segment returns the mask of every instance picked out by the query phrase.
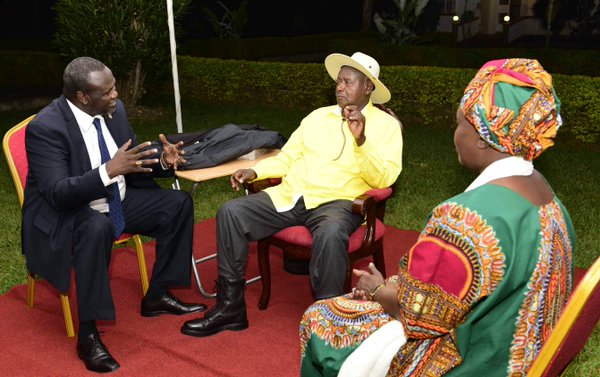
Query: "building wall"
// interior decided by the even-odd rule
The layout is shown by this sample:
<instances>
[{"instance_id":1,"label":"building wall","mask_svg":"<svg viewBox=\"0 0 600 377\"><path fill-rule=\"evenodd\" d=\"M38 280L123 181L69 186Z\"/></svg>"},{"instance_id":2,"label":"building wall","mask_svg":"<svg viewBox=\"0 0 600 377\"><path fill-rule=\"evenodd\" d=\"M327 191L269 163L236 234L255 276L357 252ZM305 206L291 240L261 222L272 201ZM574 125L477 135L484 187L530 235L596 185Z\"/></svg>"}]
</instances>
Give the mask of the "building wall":
<instances>
[{"instance_id":1,"label":"building wall","mask_svg":"<svg viewBox=\"0 0 600 377\"><path fill-rule=\"evenodd\" d=\"M486 35L492 35L502 33L506 34L509 42L527 35L545 35L546 31L543 27L541 20L534 17L533 6L537 0L449 0L444 3L444 8L447 12L454 6L454 13L444 13L441 17L438 30L442 32L452 32L457 33L456 25L452 22L452 17L456 15L461 16L467 10L473 11L478 21L471 22L468 26L470 33L465 32L463 36L460 30L457 35L458 41L471 36L479 34ZM504 15L510 15L510 21L507 23L502 20ZM595 4L594 9L589 9L592 13L596 7L600 6L600 0L595 0ZM567 26L561 34L566 35L570 32ZM460 21L458 26L463 26ZM566 6L574 6L572 5L566 4Z\"/></svg>"}]
</instances>

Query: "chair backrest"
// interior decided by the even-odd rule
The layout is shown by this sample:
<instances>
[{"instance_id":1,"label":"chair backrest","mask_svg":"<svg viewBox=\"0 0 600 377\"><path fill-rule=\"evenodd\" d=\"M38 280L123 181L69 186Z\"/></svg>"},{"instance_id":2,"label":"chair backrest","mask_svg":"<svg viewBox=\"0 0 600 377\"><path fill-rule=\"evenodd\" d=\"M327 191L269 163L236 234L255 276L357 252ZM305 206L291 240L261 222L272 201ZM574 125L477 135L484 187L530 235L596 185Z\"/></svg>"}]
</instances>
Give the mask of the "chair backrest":
<instances>
[{"instance_id":1,"label":"chair backrest","mask_svg":"<svg viewBox=\"0 0 600 377\"><path fill-rule=\"evenodd\" d=\"M16 190L20 206L23 206L24 194L24 189L26 181L28 166L28 164L25 147L25 131L28 124L35 115L32 115L7 131L3 139L3 149Z\"/></svg>"},{"instance_id":2,"label":"chair backrest","mask_svg":"<svg viewBox=\"0 0 600 377\"><path fill-rule=\"evenodd\" d=\"M600 318L600 256L589 269L574 289L555 327L538 355L531 368L528 377L550 377L559 376L574 358L583 348L586 342Z\"/></svg>"}]
</instances>

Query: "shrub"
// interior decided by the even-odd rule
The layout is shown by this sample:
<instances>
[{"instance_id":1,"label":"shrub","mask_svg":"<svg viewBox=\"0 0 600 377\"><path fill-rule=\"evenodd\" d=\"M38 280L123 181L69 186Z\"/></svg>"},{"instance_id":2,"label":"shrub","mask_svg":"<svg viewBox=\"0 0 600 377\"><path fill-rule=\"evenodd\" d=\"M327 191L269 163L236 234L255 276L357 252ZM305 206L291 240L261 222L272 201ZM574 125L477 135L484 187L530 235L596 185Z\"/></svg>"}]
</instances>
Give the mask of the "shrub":
<instances>
[{"instance_id":1,"label":"shrub","mask_svg":"<svg viewBox=\"0 0 600 377\"><path fill-rule=\"evenodd\" d=\"M0 55L0 86L3 90L10 91L15 90L22 91L36 91L37 89L58 88L62 87L62 75L64 67L64 63L58 54L46 52L20 51L3 51Z\"/></svg>"},{"instance_id":2,"label":"shrub","mask_svg":"<svg viewBox=\"0 0 600 377\"><path fill-rule=\"evenodd\" d=\"M131 107L135 106L144 93L144 82L146 78L154 80L158 76L168 71L170 51L166 4L165 0L58 0L55 5L57 30L54 36L57 47L61 54L70 60L79 56L92 56L102 61L111 68L117 80L117 88L122 99ZM174 19L181 16L191 0L173 0Z\"/></svg>"},{"instance_id":3,"label":"shrub","mask_svg":"<svg viewBox=\"0 0 600 377\"><path fill-rule=\"evenodd\" d=\"M334 95L334 83L321 64L271 63L187 57L179 57L182 97L191 100L237 104L253 104L280 107L310 109L335 103ZM449 68L406 66L382 66L381 79L392 92L392 99L387 105L402 118L402 114L416 115L425 126L451 127L455 126L455 113L464 89L476 72L473 68ZM597 110L600 106L600 78L581 76L571 76L554 74L553 78L557 93L562 102L561 113L564 119L564 134L571 134L575 139L588 143L600 142L600 114Z\"/></svg>"},{"instance_id":4,"label":"shrub","mask_svg":"<svg viewBox=\"0 0 600 377\"><path fill-rule=\"evenodd\" d=\"M178 56L181 96L188 101L238 105L255 105L294 109L305 111L335 103L334 92L334 83L325 70L322 63L277 63ZM463 90L477 70L473 68L448 68L394 65L390 66L383 65L380 77L392 93L392 99L387 105L401 117L409 114L411 119L419 119L424 126L439 127L454 127L455 112ZM561 102L561 113L564 119L562 134L587 143L598 143L600 139L600 77L553 74L554 85ZM63 67L56 54L25 52L7 52L0 55L0 83L3 89L7 87L34 88L46 85L60 85L60 77ZM173 91L171 80L153 81L153 95L156 100L171 99Z\"/></svg>"}]
</instances>

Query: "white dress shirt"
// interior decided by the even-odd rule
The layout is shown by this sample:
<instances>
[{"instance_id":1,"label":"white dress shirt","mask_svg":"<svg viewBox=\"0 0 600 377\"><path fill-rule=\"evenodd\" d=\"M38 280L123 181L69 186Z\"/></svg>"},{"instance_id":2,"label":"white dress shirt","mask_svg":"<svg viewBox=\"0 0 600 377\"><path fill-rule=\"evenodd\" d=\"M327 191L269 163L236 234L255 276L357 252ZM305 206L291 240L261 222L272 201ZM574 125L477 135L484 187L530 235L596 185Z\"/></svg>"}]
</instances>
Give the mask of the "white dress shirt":
<instances>
[{"instance_id":1,"label":"white dress shirt","mask_svg":"<svg viewBox=\"0 0 600 377\"><path fill-rule=\"evenodd\" d=\"M95 117L91 116L78 108L68 100L66 100L73 113L81 131L89 156L92 169L99 167L100 178L106 187L117 181L119 189L121 200L124 200L126 188L124 175L119 175L110 180L106 170L106 164L101 164L101 156L98 141L98 135L93 122L94 118L100 119L103 136L111 158L116 154L118 147L107 128L103 117L99 115ZM106 197L89 202L90 207L100 212L104 213L108 212L108 202Z\"/></svg>"}]
</instances>

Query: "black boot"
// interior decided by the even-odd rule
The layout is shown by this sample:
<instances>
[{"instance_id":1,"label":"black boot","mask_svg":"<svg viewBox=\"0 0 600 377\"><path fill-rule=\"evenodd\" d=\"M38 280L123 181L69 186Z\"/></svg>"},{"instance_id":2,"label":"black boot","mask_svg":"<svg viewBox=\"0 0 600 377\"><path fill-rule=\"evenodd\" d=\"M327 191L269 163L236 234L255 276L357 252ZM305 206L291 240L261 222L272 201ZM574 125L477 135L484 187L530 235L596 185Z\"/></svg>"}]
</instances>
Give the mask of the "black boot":
<instances>
[{"instance_id":1,"label":"black boot","mask_svg":"<svg viewBox=\"0 0 600 377\"><path fill-rule=\"evenodd\" d=\"M217 304L207 312L204 317L199 319L186 321L181 328L182 333L190 336L203 337L212 335L224 330L239 331L247 328L248 326L244 296L245 282L243 279L237 280L230 280L219 276L216 282L217 288Z\"/></svg>"}]
</instances>

